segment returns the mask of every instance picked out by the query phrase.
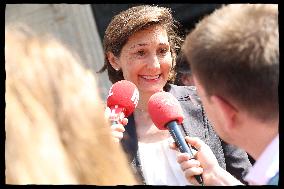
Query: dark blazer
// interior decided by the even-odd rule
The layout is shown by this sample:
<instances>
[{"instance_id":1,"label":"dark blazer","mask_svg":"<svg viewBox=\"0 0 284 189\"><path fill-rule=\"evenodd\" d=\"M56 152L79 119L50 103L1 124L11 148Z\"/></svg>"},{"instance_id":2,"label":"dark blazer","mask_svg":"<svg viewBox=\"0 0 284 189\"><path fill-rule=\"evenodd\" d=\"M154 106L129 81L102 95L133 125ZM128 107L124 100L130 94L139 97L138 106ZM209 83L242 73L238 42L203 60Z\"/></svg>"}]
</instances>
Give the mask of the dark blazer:
<instances>
[{"instance_id":1,"label":"dark blazer","mask_svg":"<svg viewBox=\"0 0 284 189\"><path fill-rule=\"evenodd\" d=\"M220 166L225 169L238 179L244 183L246 183L242 178L247 172L251 165L246 152L232 145L227 144L219 138L213 129L205 114L199 98L196 92L195 87L183 86L170 85L165 89L176 97L180 103L184 113L185 117L181 128L184 134L189 136L198 137L206 143L210 147L217 159ZM134 118L133 113L128 119L128 123L125 127L126 131L125 131L123 139L121 140L124 149L128 155L133 167L135 172L142 180L145 184L138 153L138 143L136 131Z\"/></svg>"}]
</instances>

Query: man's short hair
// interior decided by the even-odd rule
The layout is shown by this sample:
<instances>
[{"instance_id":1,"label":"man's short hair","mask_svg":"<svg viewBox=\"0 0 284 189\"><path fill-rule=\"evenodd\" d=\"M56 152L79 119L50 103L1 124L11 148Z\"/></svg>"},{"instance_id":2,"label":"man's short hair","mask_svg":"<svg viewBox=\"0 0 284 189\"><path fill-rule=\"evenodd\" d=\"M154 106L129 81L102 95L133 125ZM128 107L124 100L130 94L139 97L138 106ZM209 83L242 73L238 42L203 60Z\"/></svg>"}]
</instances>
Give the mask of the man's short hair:
<instances>
[{"instance_id":1,"label":"man's short hair","mask_svg":"<svg viewBox=\"0 0 284 189\"><path fill-rule=\"evenodd\" d=\"M191 66L193 75L196 76L204 88L208 96L215 95L221 96L232 101L253 115L264 120L273 118L279 114L278 99L279 69L279 43L278 20L278 5L260 4L233 4L224 6L205 18L197 24L195 29L188 35L182 48Z\"/></svg>"}]
</instances>

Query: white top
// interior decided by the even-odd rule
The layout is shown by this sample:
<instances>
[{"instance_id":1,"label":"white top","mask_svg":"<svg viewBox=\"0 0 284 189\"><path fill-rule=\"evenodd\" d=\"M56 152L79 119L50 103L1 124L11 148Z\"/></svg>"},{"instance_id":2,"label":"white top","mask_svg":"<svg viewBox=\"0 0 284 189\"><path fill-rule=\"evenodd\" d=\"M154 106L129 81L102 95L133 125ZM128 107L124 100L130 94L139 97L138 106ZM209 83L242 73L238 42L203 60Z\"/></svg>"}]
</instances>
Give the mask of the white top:
<instances>
[{"instance_id":1,"label":"white top","mask_svg":"<svg viewBox=\"0 0 284 189\"><path fill-rule=\"evenodd\" d=\"M246 176L245 179L250 185L266 185L271 178L279 171L279 133L265 149L258 160L255 163Z\"/></svg>"},{"instance_id":2,"label":"white top","mask_svg":"<svg viewBox=\"0 0 284 189\"><path fill-rule=\"evenodd\" d=\"M192 184L188 182L184 175L184 173L181 168L179 163L177 161L177 151L170 149L169 143L173 141L172 137L168 137L170 138L158 142L152 143L146 143L138 142L138 146L140 161L141 161L142 171L147 185L173 185L177 186L192 185Z\"/></svg>"}]
</instances>

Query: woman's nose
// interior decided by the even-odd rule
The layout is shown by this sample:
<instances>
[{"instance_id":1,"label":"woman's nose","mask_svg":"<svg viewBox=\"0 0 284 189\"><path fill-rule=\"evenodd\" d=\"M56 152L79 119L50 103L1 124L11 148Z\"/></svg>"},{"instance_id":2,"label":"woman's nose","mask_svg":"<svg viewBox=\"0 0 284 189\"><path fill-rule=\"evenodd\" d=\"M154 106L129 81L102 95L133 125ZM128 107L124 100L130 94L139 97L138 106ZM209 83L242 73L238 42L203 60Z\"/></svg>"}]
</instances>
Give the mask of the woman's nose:
<instances>
[{"instance_id":1,"label":"woman's nose","mask_svg":"<svg viewBox=\"0 0 284 189\"><path fill-rule=\"evenodd\" d=\"M159 59L157 55L152 55L150 59L149 57L149 62L147 63L147 67L150 69L156 69L160 68L160 63Z\"/></svg>"}]
</instances>

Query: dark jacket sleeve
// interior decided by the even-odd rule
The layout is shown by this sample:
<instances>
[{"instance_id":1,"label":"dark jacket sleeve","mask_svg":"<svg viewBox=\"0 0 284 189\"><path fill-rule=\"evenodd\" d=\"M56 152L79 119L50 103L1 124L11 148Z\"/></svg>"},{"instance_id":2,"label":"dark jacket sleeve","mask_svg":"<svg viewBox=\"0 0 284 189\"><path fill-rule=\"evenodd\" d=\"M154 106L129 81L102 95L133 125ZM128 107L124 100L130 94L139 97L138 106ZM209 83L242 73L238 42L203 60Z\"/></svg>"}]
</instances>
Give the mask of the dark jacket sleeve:
<instances>
[{"instance_id":1,"label":"dark jacket sleeve","mask_svg":"<svg viewBox=\"0 0 284 189\"><path fill-rule=\"evenodd\" d=\"M248 170L251 166L247 153L243 150L233 145L227 143L223 141L221 141L222 146L225 158L226 168L226 170L236 177L236 178L242 182L242 183L247 184L243 179L246 174L247 174Z\"/></svg>"}]
</instances>

